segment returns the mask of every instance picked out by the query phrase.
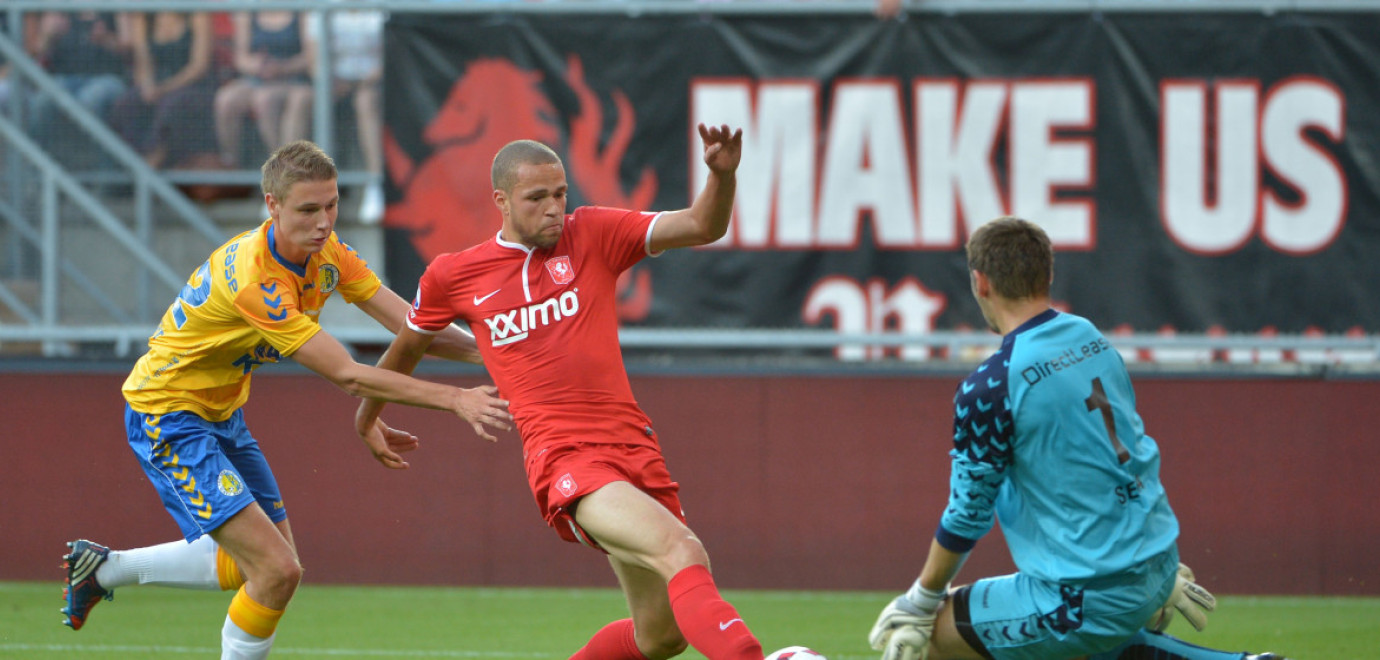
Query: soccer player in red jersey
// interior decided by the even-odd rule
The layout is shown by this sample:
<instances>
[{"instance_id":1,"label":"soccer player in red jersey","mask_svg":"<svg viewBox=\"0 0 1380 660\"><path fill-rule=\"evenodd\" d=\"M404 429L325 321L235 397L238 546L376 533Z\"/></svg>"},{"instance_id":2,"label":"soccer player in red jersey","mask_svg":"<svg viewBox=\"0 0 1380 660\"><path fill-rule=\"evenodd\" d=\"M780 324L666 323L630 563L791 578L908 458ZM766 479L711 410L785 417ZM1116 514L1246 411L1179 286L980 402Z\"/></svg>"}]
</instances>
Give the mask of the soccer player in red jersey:
<instances>
[{"instance_id":1,"label":"soccer player in red jersey","mask_svg":"<svg viewBox=\"0 0 1380 660\"><path fill-rule=\"evenodd\" d=\"M493 199L503 218L497 236L465 251L438 256L425 271L406 323L378 366L410 374L430 343L432 334L461 319L473 330L486 367L509 406L523 441L526 472L535 498L547 522L567 541L583 543L605 551L629 603L631 617L604 626L573 658L580 660L664 659L680 654L689 644L711 659L763 659L762 648L735 610L717 592L704 546L686 525L677 494L678 486L667 472L651 422L633 398L620 352L614 293L617 276L639 260L670 249L708 244L725 235L732 211L742 140L741 130L700 125L699 131L710 176L689 209L656 213L584 206L566 215L568 185L562 161L552 149L531 140L512 142L499 151L492 165ZM355 423L362 435L372 429L383 402L362 404Z\"/></svg>"}]
</instances>

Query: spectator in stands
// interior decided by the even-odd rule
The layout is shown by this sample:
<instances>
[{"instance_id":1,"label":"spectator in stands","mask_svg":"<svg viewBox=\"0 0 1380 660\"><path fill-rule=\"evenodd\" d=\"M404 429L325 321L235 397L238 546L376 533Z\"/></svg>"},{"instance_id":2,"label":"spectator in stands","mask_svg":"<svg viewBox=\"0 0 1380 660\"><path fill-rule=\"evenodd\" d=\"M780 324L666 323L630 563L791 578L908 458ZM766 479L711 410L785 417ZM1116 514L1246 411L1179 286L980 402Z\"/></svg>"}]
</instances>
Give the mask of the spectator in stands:
<instances>
[{"instance_id":1,"label":"spectator in stands","mask_svg":"<svg viewBox=\"0 0 1380 660\"><path fill-rule=\"evenodd\" d=\"M126 90L125 76L127 72L128 33L121 16L111 12L69 12L49 11L40 15L28 45L30 54L45 65L57 83L73 96L84 107L101 120L105 120L111 106ZM30 134L41 144L51 145L56 119L63 114L58 111L55 100L47 94L35 94L30 102L29 123Z\"/></svg>"},{"instance_id":2,"label":"spectator in stands","mask_svg":"<svg viewBox=\"0 0 1380 660\"><path fill-rule=\"evenodd\" d=\"M354 109L358 144L366 169L377 178L365 187L358 212L360 221L370 225L383 219L384 203L382 184L382 124L380 86L383 64L383 26L386 16L383 12L368 10L340 10L329 13L329 27L332 36L331 47L334 98L337 102L348 98Z\"/></svg>"},{"instance_id":3,"label":"spectator in stands","mask_svg":"<svg viewBox=\"0 0 1380 660\"><path fill-rule=\"evenodd\" d=\"M205 138L211 134L210 110L215 88L211 73L212 39L211 18L209 14L162 11L149 14L135 13L127 17L134 63L133 73L134 87L118 100L111 112L110 123L154 167L177 166L193 154L208 151L214 148Z\"/></svg>"},{"instance_id":4,"label":"spectator in stands","mask_svg":"<svg viewBox=\"0 0 1380 660\"><path fill-rule=\"evenodd\" d=\"M312 101L311 72L314 66L315 46L308 34L308 22L304 15L289 11L262 11L237 14L234 18L234 46L233 65L239 77L227 83L216 92L214 116L222 163L230 168L240 165L241 132L244 118L252 114L265 147L271 151L286 143L307 137Z\"/></svg>"},{"instance_id":5,"label":"spectator in stands","mask_svg":"<svg viewBox=\"0 0 1380 660\"><path fill-rule=\"evenodd\" d=\"M876 0L874 9L874 13L880 18L885 19L897 18L901 13L903 5L903 0Z\"/></svg>"}]
</instances>

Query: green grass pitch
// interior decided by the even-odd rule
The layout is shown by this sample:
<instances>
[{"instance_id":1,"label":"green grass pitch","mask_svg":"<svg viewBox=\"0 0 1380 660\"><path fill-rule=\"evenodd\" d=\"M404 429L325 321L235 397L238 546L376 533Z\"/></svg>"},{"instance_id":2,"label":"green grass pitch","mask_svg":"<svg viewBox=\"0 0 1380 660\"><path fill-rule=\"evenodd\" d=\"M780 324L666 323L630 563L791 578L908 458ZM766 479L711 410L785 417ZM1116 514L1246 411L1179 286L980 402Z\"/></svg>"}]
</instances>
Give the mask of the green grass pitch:
<instances>
[{"instance_id":1,"label":"green grass pitch","mask_svg":"<svg viewBox=\"0 0 1380 660\"><path fill-rule=\"evenodd\" d=\"M531 659L565 658L606 622L627 615L620 593L612 589L564 589L330 586L305 584L299 590L279 630L273 657L350 659L415 658ZM82 631L74 632L61 625L61 583L0 582L0 658L66 659L217 657L220 631L229 599L227 594L131 586L118 591L115 601L99 604ZM1298 597L1222 597L1205 633L1197 633L1179 618L1169 632L1195 643L1218 648L1285 653L1294 660L1330 660L1342 658L1380 658L1380 598ZM725 596L734 603L768 650L796 644L813 647L834 660L863 660L879 657L868 649L864 638L877 612L893 594L881 592L726 591ZM701 654L691 651L680 657L703 660Z\"/></svg>"}]
</instances>

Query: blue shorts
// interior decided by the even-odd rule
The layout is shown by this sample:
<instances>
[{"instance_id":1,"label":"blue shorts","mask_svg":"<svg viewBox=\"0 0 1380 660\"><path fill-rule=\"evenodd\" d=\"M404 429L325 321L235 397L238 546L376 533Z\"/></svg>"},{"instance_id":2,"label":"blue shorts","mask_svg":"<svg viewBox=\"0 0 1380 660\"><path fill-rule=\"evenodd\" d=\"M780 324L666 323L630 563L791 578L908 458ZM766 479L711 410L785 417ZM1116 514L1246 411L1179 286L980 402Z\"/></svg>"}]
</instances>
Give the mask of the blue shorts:
<instances>
[{"instance_id":1,"label":"blue shorts","mask_svg":"<svg viewBox=\"0 0 1380 660\"><path fill-rule=\"evenodd\" d=\"M1090 655L1114 649L1139 630L1167 600L1173 588L1178 564L1178 549L1172 549L1122 574L1075 585L1063 585L1035 579L1020 573L1001 577L984 579L954 592L952 602L956 626L967 643L986 658L997 660L1053 660Z\"/></svg>"},{"instance_id":2,"label":"blue shorts","mask_svg":"<svg viewBox=\"0 0 1380 660\"><path fill-rule=\"evenodd\" d=\"M181 411L160 415L142 414L127 405L125 417L128 441L164 504L189 542L217 528L250 504L257 502L274 523L284 521L287 516L276 480L259 446L246 427L240 409L224 422L210 422L193 413Z\"/></svg>"}]
</instances>

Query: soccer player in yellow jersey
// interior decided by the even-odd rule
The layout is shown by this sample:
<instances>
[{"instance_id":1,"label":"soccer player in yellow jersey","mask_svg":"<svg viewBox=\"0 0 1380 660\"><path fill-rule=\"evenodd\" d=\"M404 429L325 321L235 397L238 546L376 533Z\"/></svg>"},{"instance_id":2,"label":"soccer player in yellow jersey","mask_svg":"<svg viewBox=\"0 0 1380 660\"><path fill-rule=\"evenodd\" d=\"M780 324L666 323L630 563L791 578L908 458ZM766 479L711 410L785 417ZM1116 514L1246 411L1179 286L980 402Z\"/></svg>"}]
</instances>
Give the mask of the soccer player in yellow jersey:
<instances>
[{"instance_id":1,"label":"soccer player in yellow jersey","mask_svg":"<svg viewBox=\"0 0 1380 660\"><path fill-rule=\"evenodd\" d=\"M199 589L237 589L222 630L223 659L264 658L272 647L275 628L303 573L278 487L261 449L244 424L241 408L248 398L251 375L259 365L289 356L353 395L451 411L469 423L478 435L493 441L488 429L509 429L511 418L493 386L459 389L356 363L343 346L320 328L318 314L333 292L359 307L395 334L402 325L410 304L385 287L353 249L339 240L333 230L338 208L337 171L332 159L311 142L299 141L280 148L264 163L262 185L271 218L220 247L195 271L163 317L148 346L124 384L128 441L186 540L118 552L86 540L72 541L67 556L66 625L80 630L93 606L125 584L152 584ZM399 454L417 447L417 438L379 423L365 437L366 446L386 468L408 467ZM474 338L453 325L445 330L434 355L479 363Z\"/></svg>"}]
</instances>

